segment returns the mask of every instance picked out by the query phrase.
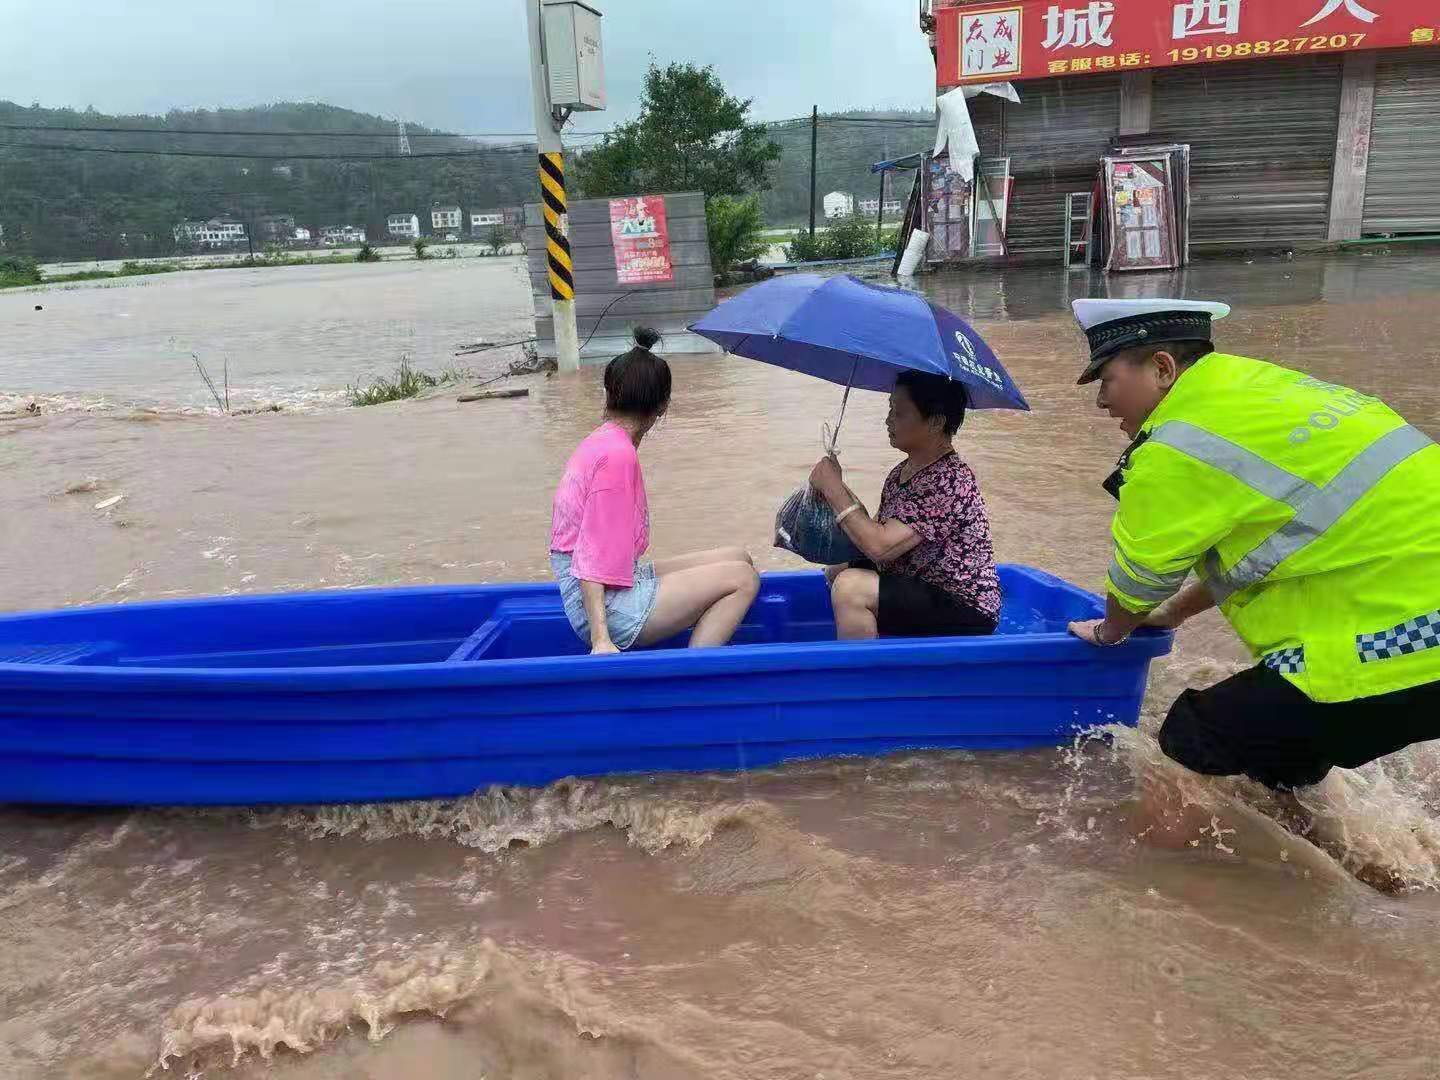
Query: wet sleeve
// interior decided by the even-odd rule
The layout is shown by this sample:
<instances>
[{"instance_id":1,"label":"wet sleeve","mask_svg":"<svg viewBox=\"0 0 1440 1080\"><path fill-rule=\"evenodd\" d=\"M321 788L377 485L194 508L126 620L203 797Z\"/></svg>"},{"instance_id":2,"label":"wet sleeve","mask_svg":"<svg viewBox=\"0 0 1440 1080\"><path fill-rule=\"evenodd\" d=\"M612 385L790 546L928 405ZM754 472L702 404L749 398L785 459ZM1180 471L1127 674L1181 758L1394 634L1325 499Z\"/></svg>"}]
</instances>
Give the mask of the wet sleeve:
<instances>
[{"instance_id":1,"label":"wet sleeve","mask_svg":"<svg viewBox=\"0 0 1440 1080\"><path fill-rule=\"evenodd\" d=\"M1139 614L1147 613L1180 591L1187 577L1204 555L1235 528L1245 504L1236 498L1236 481L1225 473L1165 446L1150 444L1135 454L1120 491L1120 506L1112 521L1113 556L1107 578L1107 592L1129 611Z\"/></svg>"},{"instance_id":2,"label":"wet sleeve","mask_svg":"<svg viewBox=\"0 0 1440 1080\"><path fill-rule=\"evenodd\" d=\"M572 573L577 579L593 581L615 588L628 588L634 585L635 547L641 524L638 520L639 508L635 483L637 478L623 465L606 458L598 464L583 506L578 542L573 556Z\"/></svg>"}]
</instances>

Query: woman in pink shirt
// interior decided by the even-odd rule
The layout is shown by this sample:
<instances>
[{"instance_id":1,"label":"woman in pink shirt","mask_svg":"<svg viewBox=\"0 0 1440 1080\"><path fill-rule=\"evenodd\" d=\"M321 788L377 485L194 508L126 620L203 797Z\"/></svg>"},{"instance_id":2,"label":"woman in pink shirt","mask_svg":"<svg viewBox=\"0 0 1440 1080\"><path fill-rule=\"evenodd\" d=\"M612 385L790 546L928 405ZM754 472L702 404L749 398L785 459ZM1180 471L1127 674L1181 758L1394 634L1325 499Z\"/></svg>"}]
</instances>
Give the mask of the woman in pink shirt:
<instances>
[{"instance_id":1,"label":"woman in pink shirt","mask_svg":"<svg viewBox=\"0 0 1440 1080\"><path fill-rule=\"evenodd\" d=\"M634 646L653 645L692 627L691 648L728 644L758 592L759 579L745 550L733 546L650 563L640 561L649 544L649 513L637 448L669 406L672 376L668 364L649 350L660 339L657 332L643 328L635 330L636 347L610 361L605 373L605 422L582 442L570 458L554 498L550 544L551 562L570 624L594 654L616 653Z\"/></svg>"}]
</instances>

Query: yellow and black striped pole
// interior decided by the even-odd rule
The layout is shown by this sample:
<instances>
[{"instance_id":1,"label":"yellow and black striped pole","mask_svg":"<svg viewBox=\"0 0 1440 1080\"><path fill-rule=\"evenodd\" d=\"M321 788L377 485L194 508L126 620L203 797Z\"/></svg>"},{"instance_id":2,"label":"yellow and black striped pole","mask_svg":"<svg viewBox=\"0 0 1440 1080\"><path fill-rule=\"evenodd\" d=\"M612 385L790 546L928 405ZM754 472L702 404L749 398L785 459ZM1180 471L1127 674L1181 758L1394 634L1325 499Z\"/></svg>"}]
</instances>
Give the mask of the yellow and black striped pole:
<instances>
[{"instance_id":1,"label":"yellow and black striped pole","mask_svg":"<svg viewBox=\"0 0 1440 1080\"><path fill-rule=\"evenodd\" d=\"M538 170L541 192L541 207L546 237L547 273L552 307L554 340L558 366L561 371L574 371L579 369L579 342L576 322L574 269L569 234L563 151L560 132L564 121L552 105L545 61L542 29L541 0L525 0L530 51L532 93L537 136Z\"/></svg>"},{"instance_id":2,"label":"yellow and black striped pole","mask_svg":"<svg viewBox=\"0 0 1440 1080\"><path fill-rule=\"evenodd\" d=\"M539 154L539 175L542 192L542 209L545 227L549 283L552 299L556 301L574 301L573 264L569 239L563 156L560 152Z\"/></svg>"},{"instance_id":3,"label":"yellow and black striped pole","mask_svg":"<svg viewBox=\"0 0 1440 1080\"><path fill-rule=\"evenodd\" d=\"M539 157L539 175L542 198L541 206L546 236L547 267L551 298L557 361L560 370L579 370L579 346L575 307L575 289L572 252L568 234L568 220L563 153L559 150L549 151L542 148Z\"/></svg>"}]
</instances>

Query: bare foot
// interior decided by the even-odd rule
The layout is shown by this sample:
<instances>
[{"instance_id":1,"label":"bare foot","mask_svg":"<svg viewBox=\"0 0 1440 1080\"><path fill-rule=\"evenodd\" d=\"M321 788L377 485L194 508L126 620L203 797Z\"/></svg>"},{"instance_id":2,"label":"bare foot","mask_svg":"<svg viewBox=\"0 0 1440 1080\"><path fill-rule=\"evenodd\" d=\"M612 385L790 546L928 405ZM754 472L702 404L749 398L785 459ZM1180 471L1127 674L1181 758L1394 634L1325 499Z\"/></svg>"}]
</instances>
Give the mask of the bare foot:
<instances>
[{"instance_id":1,"label":"bare foot","mask_svg":"<svg viewBox=\"0 0 1440 1080\"><path fill-rule=\"evenodd\" d=\"M1344 845L1317 832L1314 815L1293 792L1277 791L1273 793L1276 801L1271 815L1276 822L1293 834L1313 844L1332 858L1358 880L1383 894L1392 896L1404 893L1408 887L1408 881L1391 867L1375 863L1367 863L1354 868L1348 860L1349 854Z\"/></svg>"},{"instance_id":2,"label":"bare foot","mask_svg":"<svg viewBox=\"0 0 1440 1080\"><path fill-rule=\"evenodd\" d=\"M1405 893L1408 889L1408 882L1392 868L1375 864L1366 864L1353 871L1354 876L1361 882L1385 895L1396 896Z\"/></svg>"}]
</instances>

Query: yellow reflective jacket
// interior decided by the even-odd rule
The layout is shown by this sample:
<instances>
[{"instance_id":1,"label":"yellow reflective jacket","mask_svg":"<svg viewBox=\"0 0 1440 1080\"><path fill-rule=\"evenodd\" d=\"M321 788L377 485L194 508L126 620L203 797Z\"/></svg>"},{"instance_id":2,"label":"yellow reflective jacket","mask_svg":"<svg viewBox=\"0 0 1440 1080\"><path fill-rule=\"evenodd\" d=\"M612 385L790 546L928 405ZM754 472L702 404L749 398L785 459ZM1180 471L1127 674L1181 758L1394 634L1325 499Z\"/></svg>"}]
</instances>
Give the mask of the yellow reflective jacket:
<instances>
[{"instance_id":1,"label":"yellow reflective jacket","mask_svg":"<svg viewBox=\"0 0 1440 1080\"><path fill-rule=\"evenodd\" d=\"M1131 612L1147 612L1177 592L1193 570L1220 601L1221 610L1256 658L1283 674L1314 701L1346 701L1440 680L1440 447L1377 399L1274 364L1213 352L1185 371L1148 420L1122 467L1119 506L1111 527L1116 551L1107 582L1110 595Z\"/></svg>"}]
</instances>

